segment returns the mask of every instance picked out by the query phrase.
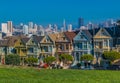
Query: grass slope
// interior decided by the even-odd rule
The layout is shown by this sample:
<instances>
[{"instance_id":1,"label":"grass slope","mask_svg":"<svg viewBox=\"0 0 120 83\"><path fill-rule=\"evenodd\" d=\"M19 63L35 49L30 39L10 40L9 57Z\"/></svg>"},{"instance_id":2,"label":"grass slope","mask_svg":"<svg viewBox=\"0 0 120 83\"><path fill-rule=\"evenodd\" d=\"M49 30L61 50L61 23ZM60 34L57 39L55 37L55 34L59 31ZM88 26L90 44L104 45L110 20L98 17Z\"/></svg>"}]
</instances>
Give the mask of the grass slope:
<instances>
[{"instance_id":1,"label":"grass slope","mask_svg":"<svg viewBox=\"0 0 120 83\"><path fill-rule=\"evenodd\" d=\"M21 68L0 68L0 83L120 83L120 72L118 71L107 71L93 70L88 71L90 70L46 70L48 69L41 70L30 68L25 69Z\"/></svg>"}]
</instances>

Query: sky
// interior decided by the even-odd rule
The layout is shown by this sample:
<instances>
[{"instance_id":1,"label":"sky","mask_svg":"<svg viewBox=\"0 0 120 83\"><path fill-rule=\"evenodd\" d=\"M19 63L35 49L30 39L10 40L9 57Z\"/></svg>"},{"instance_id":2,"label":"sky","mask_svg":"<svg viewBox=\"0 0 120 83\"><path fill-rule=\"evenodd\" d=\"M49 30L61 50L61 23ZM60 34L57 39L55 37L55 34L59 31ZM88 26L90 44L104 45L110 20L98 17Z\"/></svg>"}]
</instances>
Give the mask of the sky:
<instances>
[{"instance_id":1,"label":"sky","mask_svg":"<svg viewBox=\"0 0 120 83\"><path fill-rule=\"evenodd\" d=\"M12 20L15 24L22 23L20 22L26 23L30 21L32 21L35 23L46 25L47 24L62 24L63 20L64 19L65 19L67 23L76 24L78 23L78 18L80 17L84 18L84 21L87 22L91 21L92 22L99 22L104 21L104 20L113 18L114 19L119 19L120 17L120 10L119 3L120 5L120 0L0 0L0 23L3 22L7 22L5 21Z\"/></svg>"}]
</instances>

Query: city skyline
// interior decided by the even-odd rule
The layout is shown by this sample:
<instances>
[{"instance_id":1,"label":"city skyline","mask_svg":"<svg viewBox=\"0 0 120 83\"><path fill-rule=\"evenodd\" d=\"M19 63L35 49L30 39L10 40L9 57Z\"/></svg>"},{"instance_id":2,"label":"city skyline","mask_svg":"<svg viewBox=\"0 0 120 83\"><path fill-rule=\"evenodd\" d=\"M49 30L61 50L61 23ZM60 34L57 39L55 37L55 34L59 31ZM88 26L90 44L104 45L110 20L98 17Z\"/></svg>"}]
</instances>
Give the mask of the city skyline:
<instances>
[{"instance_id":1,"label":"city skyline","mask_svg":"<svg viewBox=\"0 0 120 83\"><path fill-rule=\"evenodd\" d=\"M98 1L94 0L90 1L86 0L79 1L79 0L74 1L72 0L67 1L61 0L57 1L53 0L34 0L26 1L22 0L18 1L14 0L7 1L9 0L1 0L0 3L0 23L3 22L7 22L5 21L11 20L16 24L23 22L23 23L27 23L31 21L32 21L35 23L46 25L49 24L61 24L62 26L63 20L64 18L68 24L70 24L77 25L78 21L79 16L80 17L84 18L84 21L88 23L89 21L94 22L99 22L104 21L104 20L113 18L114 19L119 19L120 12L119 5L120 0L111 1L113 0L105 0L107 1L102 0Z\"/></svg>"}]
</instances>

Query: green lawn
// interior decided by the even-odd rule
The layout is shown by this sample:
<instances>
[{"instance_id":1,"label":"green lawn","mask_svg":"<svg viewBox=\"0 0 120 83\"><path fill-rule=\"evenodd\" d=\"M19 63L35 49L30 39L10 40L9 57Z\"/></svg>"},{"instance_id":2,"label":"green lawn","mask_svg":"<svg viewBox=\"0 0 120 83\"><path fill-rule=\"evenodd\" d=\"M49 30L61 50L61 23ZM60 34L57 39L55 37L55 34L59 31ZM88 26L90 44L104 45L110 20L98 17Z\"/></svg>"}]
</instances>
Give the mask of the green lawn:
<instances>
[{"instance_id":1,"label":"green lawn","mask_svg":"<svg viewBox=\"0 0 120 83\"><path fill-rule=\"evenodd\" d=\"M0 83L120 83L120 71L110 71L94 70L55 70L41 69L41 70L30 68L17 68L13 67L7 68L2 67L2 69L0 66Z\"/></svg>"}]
</instances>

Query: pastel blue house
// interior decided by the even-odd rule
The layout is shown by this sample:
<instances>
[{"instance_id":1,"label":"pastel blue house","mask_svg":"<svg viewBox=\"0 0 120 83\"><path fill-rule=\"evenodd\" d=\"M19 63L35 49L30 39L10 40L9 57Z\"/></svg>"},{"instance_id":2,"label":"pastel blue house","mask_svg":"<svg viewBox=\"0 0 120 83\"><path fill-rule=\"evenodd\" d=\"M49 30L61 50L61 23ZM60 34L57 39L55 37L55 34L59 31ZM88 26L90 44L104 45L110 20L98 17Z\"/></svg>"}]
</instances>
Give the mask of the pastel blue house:
<instances>
[{"instance_id":1,"label":"pastel blue house","mask_svg":"<svg viewBox=\"0 0 120 83\"><path fill-rule=\"evenodd\" d=\"M75 36L73 40L74 46L73 45L74 50L73 48L73 53L74 59L73 66L76 65L76 64L81 62L80 59L81 56L85 54L92 54L92 36L88 30L80 30L76 36Z\"/></svg>"}]
</instances>

